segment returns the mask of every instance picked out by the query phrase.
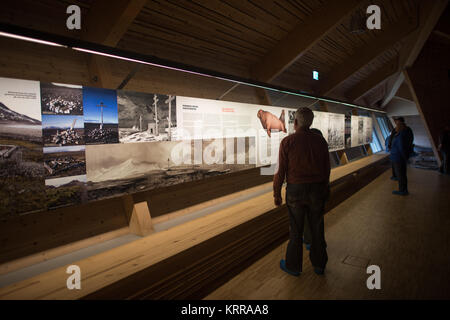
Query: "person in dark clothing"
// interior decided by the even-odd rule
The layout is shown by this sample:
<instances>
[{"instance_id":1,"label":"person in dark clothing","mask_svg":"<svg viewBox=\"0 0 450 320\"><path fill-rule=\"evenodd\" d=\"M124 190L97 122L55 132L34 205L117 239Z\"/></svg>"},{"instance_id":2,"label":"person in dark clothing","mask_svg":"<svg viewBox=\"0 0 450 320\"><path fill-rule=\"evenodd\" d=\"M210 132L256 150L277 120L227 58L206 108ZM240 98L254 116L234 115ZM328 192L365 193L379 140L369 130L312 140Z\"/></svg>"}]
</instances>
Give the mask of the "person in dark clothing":
<instances>
[{"instance_id":1,"label":"person in dark clothing","mask_svg":"<svg viewBox=\"0 0 450 320\"><path fill-rule=\"evenodd\" d=\"M442 173L446 174L450 174L450 170L449 166L450 158L449 160L450 154L450 125L447 125L444 129L439 138L439 144L438 148L442 156L442 162L439 171Z\"/></svg>"},{"instance_id":2,"label":"person in dark clothing","mask_svg":"<svg viewBox=\"0 0 450 320\"><path fill-rule=\"evenodd\" d=\"M413 146L414 136L411 128L406 125L405 120L403 117L395 117L394 120L397 128L400 125L404 126L406 131L406 145L407 143L409 149L408 154L408 158L413 154L414 150L414 144ZM386 151L390 151L392 147L392 141L396 134L396 128L394 128L389 136L386 140ZM399 181L397 180L399 180L396 174L396 171L394 166L394 162L392 162L392 173L391 180Z\"/></svg>"},{"instance_id":3,"label":"person in dark clothing","mask_svg":"<svg viewBox=\"0 0 450 320\"><path fill-rule=\"evenodd\" d=\"M307 250L309 251L311 247L312 238L308 220L307 215L305 215L304 231L303 236L303 243L304 243ZM321 131L319 129L315 128L310 128L310 131L314 133L318 134L323 137L323 135Z\"/></svg>"},{"instance_id":4,"label":"person in dark clothing","mask_svg":"<svg viewBox=\"0 0 450 320\"><path fill-rule=\"evenodd\" d=\"M393 191L393 194L400 195L408 195L407 180L407 162L409 158L412 153L413 143L413 137L412 130L405 125L403 118L397 118L395 122L396 124L395 131L393 133L390 151L390 156L395 174L398 180L399 184L399 190Z\"/></svg>"},{"instance_id":5,"label":"person in dark clothing","mask_svg":"<svg viewBox=\"0 0 450 320\"><path fill-rule=\"evenodd\" d=\"M324 230L324 205L328 197L329 189L330 163L327 143L323 137L313 132L309 128L312 123L314 115L310 108L299 108L296 113L296 117L294 123L295 133L284 138L280 144L278 170L274 177L273 185L274 193L274 203L278 206L282 204L281 189L284 181L287 180L286 201L290 219L290 236L285 259L280 261L280 268L291 275L299 276L302 270L303 247L302 235L304 231L305 215L307 216L311 233L311 240L310 259L316 273L323 274L328 260Z\"/></svg>"}]
</instances>

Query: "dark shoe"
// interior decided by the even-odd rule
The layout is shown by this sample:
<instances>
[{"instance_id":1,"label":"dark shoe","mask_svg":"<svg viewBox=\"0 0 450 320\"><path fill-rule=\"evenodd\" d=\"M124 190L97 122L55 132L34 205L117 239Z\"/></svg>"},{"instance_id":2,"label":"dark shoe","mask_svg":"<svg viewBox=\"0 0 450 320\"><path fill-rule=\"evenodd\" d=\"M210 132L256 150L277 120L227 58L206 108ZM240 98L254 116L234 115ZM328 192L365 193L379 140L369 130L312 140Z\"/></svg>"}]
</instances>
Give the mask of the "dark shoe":
<instances>
[{"instance_id":1,"label":"dark shoe","mask_svg":"<svg viewBox=\"0 0 450 320\"><path fill-rule=\"evenodd\" d=\"M392 177L389 179L396 181L398 181L398 178L394 176L390 176Z\"/></svg>"},{"instance_id":2,"label":"dark shoe","mask_svg":"<svg viewBox=\"0 0 450 320\"><path fill-rule=\"evenodd\" d=\"M398 191L394 190L396 191L392 191L392 194L398 195L405 196L409 194L408 191Z\"/></svg>"},{"instance_id":3,"label":"dark shoe","mask_svg":"<svg viewBox=\"0 0 450 320\"><path fill-rule=\"evenodd\" d=\"M281 260L280 261L280 268L285 272L293 276L298 276L296 277L300 276L301 273L299 272L295 272L288 269L287 270L286 264L284 259L283 259Z\"/></svg>"},{"instance_id":4,"label":"dark shoe","mask_svg":"<svg viewBox=\"0 0 450 320\"><path fill-rule=\"evenodd\" d=\"M322 268L314 267L314 272L318 275L323 275L324 273L324 269Z\"/></svg>"}]
</instances>

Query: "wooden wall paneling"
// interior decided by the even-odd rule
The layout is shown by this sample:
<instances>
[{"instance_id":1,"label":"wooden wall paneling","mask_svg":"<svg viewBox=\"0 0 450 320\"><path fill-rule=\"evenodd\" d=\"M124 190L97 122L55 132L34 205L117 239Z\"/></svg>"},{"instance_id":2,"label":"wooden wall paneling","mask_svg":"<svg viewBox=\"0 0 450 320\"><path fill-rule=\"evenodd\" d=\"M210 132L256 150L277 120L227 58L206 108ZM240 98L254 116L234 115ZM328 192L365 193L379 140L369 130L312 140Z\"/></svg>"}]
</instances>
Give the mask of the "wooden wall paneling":
<instances>
[{"instance_id":1,"label":"wooden wall paneling","mask_svg":"<svg viewBox=\"0 0 450 320\"><path fill-rule=\"evenodd\" d=\"M29 42L15 40L1 37L0 44L2 48L2 53L0 56L0 76L23 79L36 80L46 82L53 82L68 83L86 85L90 83L85 54L64 48L50 47Z\"/></svg>"},{"instance_id":2,"label":"wooden wall paneling","mask_svg":"<svg viewBox=\"0 0 450 320\"><path fill-rule=\"evenodd\" d=\"M104 200L76 206L72 206L46 211L19 216L6 220L0 222L1 234L0 259L0 263L4 263L30 255L49 250L57 247L66 246L74 242L96 237L106 233L115 231L128 226L128 222L123 209L122 201L119 197L114 199ZM106 237L99 237L100 241ZM94 241L89 241L89 246Z\"/></svg>"},{"instance_id":3,"label":"wooden wall paneling","mask_svg":"<svg viewBox=\"0 0 450 320\"><path fill-rule=\"evenodd\" d=\"M253 169L236 172L225 175L221 175L204 179L158 189L151 191L146 191L133 194L134 201L137 202L147 201L153 218L166 214L193 206L221 197L237 192L242 191L272 181L273 176L260 175L260 168ZM214 184L214 188L210 187Z\"/></svg>"}]
</instances>

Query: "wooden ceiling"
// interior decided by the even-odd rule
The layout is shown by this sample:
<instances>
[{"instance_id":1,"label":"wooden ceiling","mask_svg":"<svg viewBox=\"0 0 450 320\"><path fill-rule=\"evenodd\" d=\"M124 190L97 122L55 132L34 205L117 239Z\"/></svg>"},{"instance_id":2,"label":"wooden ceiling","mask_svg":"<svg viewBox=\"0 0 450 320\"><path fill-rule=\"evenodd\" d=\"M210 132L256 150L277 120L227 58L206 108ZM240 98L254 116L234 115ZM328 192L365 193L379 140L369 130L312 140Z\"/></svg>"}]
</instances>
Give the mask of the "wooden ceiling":
<instances>
[{"instance_id":1,"label":"wooden ceiling","mask_svg":"<svg viewBox=\"0 0 450 320\"><path fill-rule=\"evenodd\" d=\"M44 31L105 44L135 52L152 55L183 63L292 88L373 106L379 105L395 84L395 77L407 66L402 57L420 45L420 37L429 36L429 32L420 32L425 20L434 27L446 4L446 0L265 0L125 0L118 1L97 0L16 0L3 7L0 13L0 21ZM65 27L66 9L69 4L78 4L82 10L82 31L70 31ZM365 29L366 9L371 3L381 7L382 30L369 30ZM312 70L320 71L320 80L315 82L312 78ZM102 69L99 60L95 67ZM101 33L109 35L102 38Z\"/></svg>"}]
</instances>

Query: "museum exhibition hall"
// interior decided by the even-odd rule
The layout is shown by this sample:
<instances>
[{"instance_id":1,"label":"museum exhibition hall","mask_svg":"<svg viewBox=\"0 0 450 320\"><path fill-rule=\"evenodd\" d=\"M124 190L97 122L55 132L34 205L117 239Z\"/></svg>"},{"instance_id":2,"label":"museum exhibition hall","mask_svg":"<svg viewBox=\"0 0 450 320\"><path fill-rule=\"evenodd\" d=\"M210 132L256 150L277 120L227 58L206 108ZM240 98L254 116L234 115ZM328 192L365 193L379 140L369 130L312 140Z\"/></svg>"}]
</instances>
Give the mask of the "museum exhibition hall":
<instances>
[{"instance_id":1,"label":"museum exhibition hall","mask_svg":"<svg viewBox=\"0 0 450 320\"><path fill-rule=\"evenodd\" d=\"M17 0L2 3L0 26L0 300L200 300L204 303L221 300L450 300L450 177L448 169L450 137L450 11L446 0ZM179 315L205 315L209 312L189 304ZM264 307L240 306L234 312L264 312ZM322 162L329 172L329 179L316 180ZM294 187L305 188L303 195L293 199ZM325 264L319 266L320 252L325 253ZM320 181L327 189L313 191ZM322 147L324 157L318 160L316 153Z\"/></svg>"}]
</instances>

